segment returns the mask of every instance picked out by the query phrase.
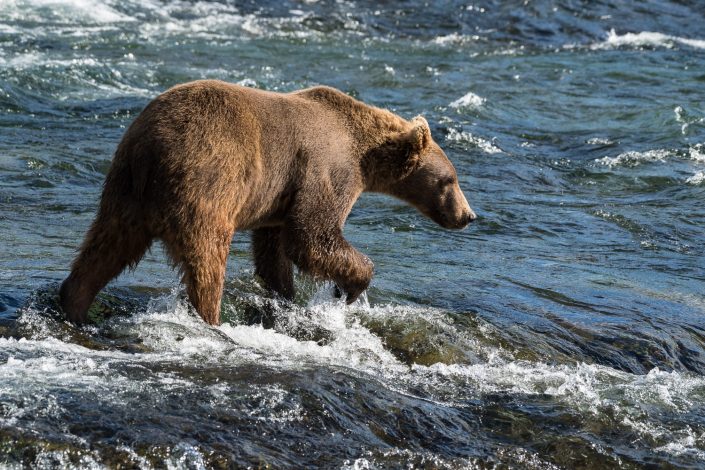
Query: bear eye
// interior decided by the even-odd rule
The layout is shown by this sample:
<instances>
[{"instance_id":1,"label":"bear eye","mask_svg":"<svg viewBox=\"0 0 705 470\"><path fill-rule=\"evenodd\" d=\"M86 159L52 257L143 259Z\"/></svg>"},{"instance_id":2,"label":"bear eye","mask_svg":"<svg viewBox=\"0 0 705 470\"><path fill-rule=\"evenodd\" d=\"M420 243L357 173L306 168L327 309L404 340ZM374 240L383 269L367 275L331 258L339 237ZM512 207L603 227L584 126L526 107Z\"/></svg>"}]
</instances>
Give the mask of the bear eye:
<instances>
[{"instance_id":1,"label":"bear eye","mask_svg":"<svg viewBox=\"0 0 705 470\"><path fill-rule=\"evenodd\" d=\"M454 179L450 177L443 177L442 179L441 177L438 183L439 187L443 188L444 187L451 185L454 183Z\"/></svg>"}]
</instances>

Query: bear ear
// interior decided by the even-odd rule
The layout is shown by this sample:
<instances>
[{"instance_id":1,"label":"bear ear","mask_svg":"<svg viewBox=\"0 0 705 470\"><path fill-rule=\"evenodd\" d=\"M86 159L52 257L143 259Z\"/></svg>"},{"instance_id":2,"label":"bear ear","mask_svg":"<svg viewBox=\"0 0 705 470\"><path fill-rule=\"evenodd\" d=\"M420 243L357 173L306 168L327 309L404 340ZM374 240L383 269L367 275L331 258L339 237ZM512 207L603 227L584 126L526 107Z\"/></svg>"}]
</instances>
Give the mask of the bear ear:
<instances>
[{"instance_id":1,"label":"bear ear","mask_svg":"<svg viewBox=\"0 0 705 470\"><path fill-rule=\"evenodd\" d=\"M423 153L429 145L431 140L430 129L426 120L421 116L417 116L411 121L413 128L400 136L398 143L402 150L402 154L400 156L403 160L399 166L400 177L404 177L410 174L419 164Z\"/></svg>"},{"instance_id":2,"label":"bear ear","mask_svg":"<svg viewBox=\"0 0 705 470\"><path fill-rule=\"evenodd\" d=\"M379 183L402 179L412 173L420 165L422 153L430 146L431 140L430 130L427 121L420 115L411 120L412 129L400 132L391 136L381 145L370 150L363 158L361 163L365 176L373 187Z\"/></svg>"},{"instance_id":3,"label":"bear ear","mask_svg":"<svg viewBox=\"0 0 705 470\"><path fill-rule=\"evenodd\" d=\"M405 136L411 154L420 154L427 148L431 140L431 135L429 126L425 118L419 115L412 119L411 122L413 126L412 130L408 132Z\"/></svg>"}]
</instances>

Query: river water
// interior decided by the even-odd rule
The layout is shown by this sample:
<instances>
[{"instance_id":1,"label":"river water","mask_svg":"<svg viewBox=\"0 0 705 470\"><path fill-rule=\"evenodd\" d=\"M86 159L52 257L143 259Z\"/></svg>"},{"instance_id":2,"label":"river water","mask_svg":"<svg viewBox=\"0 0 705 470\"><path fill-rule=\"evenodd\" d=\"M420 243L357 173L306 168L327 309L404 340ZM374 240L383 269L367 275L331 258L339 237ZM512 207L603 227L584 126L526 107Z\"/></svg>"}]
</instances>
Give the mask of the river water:
<instances>
[{"instance_id":1,"label":"river water","mask_svg":"<svg viewBox=\"0 0 705 470\"><path fill-rule=\"evenodd\" d=\"M1 0L0 5L0 462L3 466L185 468L222 467L323 468L702 468L705 464L705 265L703 245L705 201L705 9L699 0L600 2L572 0L441 2L304 1L267 2L119 0ZM209 328L190 310L178 281L157 244L134 272L121 275L100 296L91 313L94 323L81 329L64 322L56 306L57 288L94 213L111 156L126 127L151 98L174 84L200 78L214 78L281 92L323 83L409 118L422 113L459 172L461 185L480 219L464 232L444 231L398 200L365 194L353 209L344 232L351 242L376 262L376 276L366 298L347 308L333 298L331 286L298 279L299 297L292 305L268 297L254 280L247 233L236 234L232 247L221 328Z\"/></svg>"}]
</instances>

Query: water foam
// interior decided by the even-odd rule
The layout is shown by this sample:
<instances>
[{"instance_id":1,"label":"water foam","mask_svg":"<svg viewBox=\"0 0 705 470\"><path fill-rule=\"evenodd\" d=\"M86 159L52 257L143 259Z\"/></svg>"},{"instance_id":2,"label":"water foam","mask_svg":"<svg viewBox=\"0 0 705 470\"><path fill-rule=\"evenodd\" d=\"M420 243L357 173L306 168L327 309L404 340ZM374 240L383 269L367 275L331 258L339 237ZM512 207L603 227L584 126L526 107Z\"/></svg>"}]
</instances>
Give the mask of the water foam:
<instances>
[{"instance_id":1,"label":"water foam","mask_svg":"<svg viewBox=\"0 0 705 470\"><path fill-rule=\"evenodd\" d=\"M617 167L636 167L646 163L662 163L673 157L678 157L682 159L688 159L700 164L705 162L705 155L702 144L695 144L682 151L677 151L665 149L653 149L642 152L634 151L625 152L613 157L607 156L595 160L596 164L608 167L611 169ZM684 183L692 185L699 185L705 182L705 171L701 170L697 171L684 179Z\"/></svg>"},{"instance_id":2,"label":"water foam","mask_svg":"<svg viewBox=\"0 0 705 470\"><path fill-rule=\"evenodd\" d=\"M695 144L688 149L688 154L689 158L699 163L705 163L705 144Z\"/></svg>"},{"instance_id":3,"label":"water foam","mask_svg":"<svg viewBox=\"0 0 705 470\"><path fill-rule=\"evenodd\" d=\"M27 310L19 320L34 330L38 339L0 339L0 344L5 360L0 366L0 388L4 401L10 404L1 417L7 425L22 419L39 419L65 412L47 391L54 388L88 390L112 400L127 400L135 392L159 398L161 388L188 390L195 385L189 379L166 372L151 372L137 381L129 375L136 365L171 363L201 368L214 367L263 366L296 370L313 366L339 368L370 378L390 390L407 395L419 396L443 406L461 406L471 398L491 394L531 397L549 396L584 416L611 415L621 425L657 443L657 451L676 455L698 452L703 440L685 425L678 425L678 417L692 412L705 399L705 378L685 373L655 369L645 375L637 375L596 364L557 364L519 359L497 345L476 340L489 335L489 343L495 343L497 332L487 326L478 328L471 337L457 330L444 312L423 307L391 305L371 306L363 301L348 307L341 301L331 299L330 288L318 290L307 306L279 305L290 326L298 321L317 324L331 332L331 339L325 343L296 339L283 332L256 325L224 324L217 328L204 324L177 292L152 300L145 312L109 320L99 328L87 329L87 335L106 334L110 337L137 337L144 346L144 352L130 353L114 350L95 350L45 335L58 328L39 311ZM438 329L470 353L465 356L470 362L406 365L391 353L384 337L384 330L394 324L413 324L421 319L432 329ZM253 390L249 401L262 405L250 411L256 418L276 422L299 421L305 412L297 405L283 406L288 394L274 383L269 390ZM221 383L207 386L214 403L228 403L229 389ZM12 407L12 403L29 392L38 397L34 406ZM363 324L365 320L381 321L383 335L375 334ZM658 417L665 412L677 418L665 429ZM39 328L44 318L47 328Z\"/></svg>"},{"instance_id":4,"label":"water foam","mask_svg":"<svg viewBox=\"0 0 705 470\"><path fill-rule=\"evenodd\" d=\"M663 149L656 149L642 152L634 151L625 152L613 157L606 156L595 160L597 164L610 167L611 168L617 166L637 166L643 163L652 162L664 162L668 158L674 155L674 151Z\"/></svg>"},{"instance_id":5,"label":"water foam","mask_svg":"<svg viewBox=\"0 0 705 470\"><path fill-rule=\"evenodd\" d=\"M126 23L139 22L139 26L133 30L140 38L152 43L173 42L173 36L186 36L208 40L263 38L319 39L328 37L332 32L319 30L309 20L314 13L301 11L287 16L272 16L241 12L238 7L228 2L191 1L177 1L164 3L157 0L135 0L99 2L95 0L12 0L1 4L2 17L10 23L31 21L39 26L28 25L19 30L12 25L0 25L0 30L12 27L18 34L37 36L73 35L84 36L88 33L103 31L107 28L125 27ZM350 15L346 15L342 25L343 31L356 33L362 25Z\"/></svg>"},{"instance_id":6,"label":"water foam","mask_svg":"<svg viewBox=\"0 0 705 470\"><path fill-rule=\"evenodd\" d=\"M141 26L139 35L152 42L161 42L166 37L187 35L192 38L213 39L235 38L239 40L257 38L282 38L306 40L311 39L320 39L328 37L331 33L319 30L307 23L313 14L309 12L299 11L288 16L269 16L252 13L243 14L238 8L230 3L199 1L193 2L172 2L165 4L149 0L145 4L152 18ZM346 17L342 28L347 31L356 31L360 25L351 17Z\"/></svg>"},{"instance_id":7,"label":"water foam","mask_svg":"<svg viewBox=\"0 0 705 470\"><path fill-rule=\"evenodd\" d=\"M699 185L705 182L705 171L698 171L698 172L689 177L684 181L687 183L693 185Z\"/></svg>"},{"instance_id":8,"label":"water foam","mask_svg":"<svg viewBox=\"0 0 705 470\"><path fill-rule=\"evenodd\" d=\"M432 41L433 44L444 46L451 46L464 45L469 43L478 41L481 37L477 35L465 35L454 32L449 34L435 37Z\"/></svg>"},{"instance_id":9,"label":"water foam","mask_svg":"<svg viewBox=\"0 0 705 470\"><path fill-rule=\"evenodd\" d=\"M615 144L616 143L612 140L608 138L595 137L587 140L586 142L588 145L603 146L610 146Z\"/></svg>"},{"instance_id":10,"label":"water foam","mask_svg":"<svg viewBox=\"0 0 705 470\"><path fill-rule=\"evenodd\" d=\"M4 18L13 21L19 20L41 22L48 20L57 20L69 23L79 22L100 23L131 22L135 19L120 12L108 3L94 0L5 0L1 9Z\"/></svg>"},{"instance_id":11,"label":"water foam","mask_svg":"<svg viewBox=\"0 0 705 470\"><path fill-rule=\"evenodd\" d=\"M605 366L591 364L555 365L515 359L499 347L488 347L471 340L464 347L475 350L476 364L443 364L403 366L385 347L384 341L362 325L355 315L357 311L378 319L391 319L407 324L419 317L451 329L442 312L427 308L385 305L372 307L361 301L350 307L340 300L330 301L328 289L321 289L306 307L291 307L285 314L304 317L333 332L333 340L326 344L297 340L273 329L265 329L260 325L245 326L226 323L216 328L206 325L192 312L184 301L173 295L160 299L146 312L125 320L138 328L140 337L157 352L177 352L187 356L212 356L217 350L226 351L235 346L253 351L257 360L263 357L295 365L304 360L364 369L372 368L377 374L381 368L395 375L401 371L407 374L410 370L416 375L454 376L474 385L477 392L506 392L526 394L543 394L568 397L585 405L586 412L596 406L614 402L616 397L642 406L657 405L684 413L698 402L691 394L705 392L705 378L654 369L646 375L635 375ZM185 343L182 337L166 331L167 327L176 325L187 328L188 333L198 338L195 343ZM59 348L70 351L81 346L67 345ZM145 327L155 329L154 333L146 333ZM155 320L163 322L162 326L153 324ZM56 345L63 342L53 339ZM492 333L485 329L482 334Z\"/></svg>"},{"instance_id":12,"label":"water foam","mask_svg":"<svg viewBox=\"0 0 705 470\"><path fill-rule=\"evenodd\" d=\"M484 139L469 132L463 131L459 131L453 128L450 128L446 137L447 140L463 144L469 144L480 149L486 153L491 154L495 154L504 152L492 141L489 141Z\"/></svg>"},{"instance_id":13,"label":"water foam","mask_svg":"<svg viewBox=\"0 0 705 470\"><path fill-rule=\"evenodd\" d=\"M697 49L705 49L705 40L696 39L692 39L669 35L657 32L650 32L646 31L637 33L626 33L622 35L617 34L613 28L608 34L605 41L591 46L592 49L604 49L622 47L660 47L671 48L677 45L682 45Z\"/></svg>"},{"instance_id":14,"label":"water foam","mask_svg":"<svg viewBox=\"0 0 705 470\"><path fill-rule=\"evenodd\" d=\"M317 292L306 307L289 306L286 310L286 328L295 329L297 324L316 325L331 333L331 340L324 344L311 340L298 340L282 332L256 325L251 326L224 324L220 328L231 340L264 356L295 365L302 362L314 362L337 366L349 367L372 373L383 364L387 370L396 373L406 369L386 348L383 340L361 325L354 315L356 310L370 310L364 297L351 307L347 306L343 300L331 301L329 289L325 288Z\"/></svg>"},{"instance_id":15,"label":"water foam","mask_svg":"<svg viewBox=\"0 0 705 470\"><path fill-rule=\"evenodd\" d=\"M705 117L692 116L681 106L677 106L674 110L675 118L677 122L681 124L681 135L687 135L692 127L697 127L702 126L705 122ZM698 144L694 147L702 147L702 144Z\"/></svg>"},{"instance_id":16,"label":"water foam","mask_svg":"<svg viewBox=\"0 0 705 470\"><path fill-rule=\"evenodd\" d=\"M580 363L573 365L557 365L515 360L509 361L499 360L494 362L471 365L435 365L427 369L434 373L442 375L455 382L465 382L466 390L474 390L475 394L495 393L530 396L551 396L580 413L586 415L601 415L614 416L617 421L640 435L661 442L658 450L676 455L680 453L701 453L698 447L704 444L702 435L697 442L692 439L692 431L687 425L666 430L659 424L661 414L684 415L697 408L705 396L705 378L677 372L665 372L657 368L644 375L636 375L599 365Z\"/></svg>"},{"instance_id":17,"label":"water foam","mask_svg":"<svg viewBox=\"0 0 705 470\"><path fill-rule=\"evenodd\" d=\"M471 92L468 92L463 96L454 101L449 104L450 107L458 109L461 108L478 108L485 104L486 99L479 96Z\"/></svg>"}]
</instances>

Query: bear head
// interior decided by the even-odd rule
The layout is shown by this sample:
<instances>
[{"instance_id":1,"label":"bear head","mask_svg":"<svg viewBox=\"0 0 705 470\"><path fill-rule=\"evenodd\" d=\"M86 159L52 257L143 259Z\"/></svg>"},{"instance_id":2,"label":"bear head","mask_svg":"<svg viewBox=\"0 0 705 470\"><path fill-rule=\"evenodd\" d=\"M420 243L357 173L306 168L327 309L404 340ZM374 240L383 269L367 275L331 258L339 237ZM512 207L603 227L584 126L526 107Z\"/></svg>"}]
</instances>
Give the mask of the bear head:
<instances>
[{"instance_id":1,"label":"bear head","mask_svg":"<svg viewBox=\"0 0 705 470\"><path fill-rule=\"evenodd\" d=\"M373 191L389 194L410 204L432 220L445 228L454 229L461 229L477 218L459 186L456 170L446 155L433 139L427 122L423 117L419 116L412 120L410 129L393 135L384 143L368 153L368 161L373 161L366 173L368 188Z\"/></svg>"}]
</instances>

